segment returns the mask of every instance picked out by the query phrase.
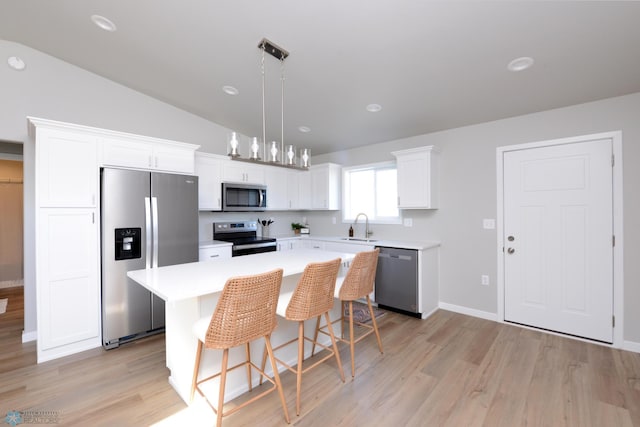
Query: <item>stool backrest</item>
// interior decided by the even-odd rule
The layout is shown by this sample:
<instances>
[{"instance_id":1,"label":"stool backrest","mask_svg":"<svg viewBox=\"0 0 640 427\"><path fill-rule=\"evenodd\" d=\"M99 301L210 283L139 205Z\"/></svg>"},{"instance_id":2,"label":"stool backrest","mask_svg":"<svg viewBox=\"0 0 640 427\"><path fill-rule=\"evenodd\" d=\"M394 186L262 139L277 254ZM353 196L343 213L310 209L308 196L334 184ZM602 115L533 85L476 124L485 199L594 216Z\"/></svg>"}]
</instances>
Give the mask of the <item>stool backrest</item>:
<instances>
[{"instance_id":1,"label":"stool backrest","mask_svg":"<svg viewBox=\"0 0 640 427\"><path fill-rule=\"evenodd\" d=\"M330 261L318 263L311 263L307 265L296 287L286 310L286 318L290 320L299 321L306 320L320 315L328 311L333 307L334 301L334 293L338 271L340 267L341 259L339 258Z\"/></svg>"},{"instance_id":2,"label":"stool backrest","mask_svg":"<svg viewBox=\"0 0 640 427\"><path fill-rule=\"evenodd\" d=\"M220 349L234 347L248 342L271 333L276 328L276 309L281 286L283 273L283 269L278 269L257 275L235 277L227 280L214 312L206 335L205 344L206 348L216 348Z\"/></svg>"},{"instance_id":3,"label":"stool backrest","mask_svg":"<svg viewBox=\"0 0 640 427\"><path fill-rule=\"evenodd\" d=\"M372 292L375 279L379 250L377 247L375 250L362 252L357 253L346 275L339 293L340 299L346 301L359 299L364 297Z\"/></svg>"}]
</instances>

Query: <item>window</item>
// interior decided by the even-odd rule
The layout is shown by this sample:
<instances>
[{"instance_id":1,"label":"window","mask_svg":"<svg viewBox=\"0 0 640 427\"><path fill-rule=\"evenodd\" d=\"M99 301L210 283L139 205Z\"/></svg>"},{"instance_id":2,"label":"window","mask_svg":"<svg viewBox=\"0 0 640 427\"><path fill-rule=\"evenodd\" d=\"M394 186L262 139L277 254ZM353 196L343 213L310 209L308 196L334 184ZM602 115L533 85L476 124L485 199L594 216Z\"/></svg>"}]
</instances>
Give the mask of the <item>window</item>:
<instances>
[{"instance_id":1,"label":"window","mask_svg":"<svg viewBox=\"0 0 640 427\"><path fill-rule=\"evenodd\" d=\"M381 163L347 168L343 168L343 222L353 222L358 213L365 213L371 222L396 224L401 222L400 214L397 204L397 171L395 163Z\"/></svg>"}]
</instances>

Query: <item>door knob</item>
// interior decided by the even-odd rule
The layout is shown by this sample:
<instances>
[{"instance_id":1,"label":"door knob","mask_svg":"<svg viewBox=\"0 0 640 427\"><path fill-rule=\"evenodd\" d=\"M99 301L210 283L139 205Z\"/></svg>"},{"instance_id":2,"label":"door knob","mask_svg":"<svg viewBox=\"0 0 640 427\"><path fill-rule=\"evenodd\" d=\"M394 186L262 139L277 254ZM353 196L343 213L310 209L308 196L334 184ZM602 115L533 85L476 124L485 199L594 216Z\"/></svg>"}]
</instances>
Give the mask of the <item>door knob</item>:
<instances>
[{"instance_id":1,"label":"door knob","mask_svg":"<svg viewBox=\"0 0 640 427\"><path fill-rule=\"evenodd\" d=\"M515 251L515 249L513 248L508 248L507 250L508 254L513 254Z\"/></svg>"},{"instance_id":2,"label":"door knob","mask_svg":"<svg viewBox=\"0 0 640 427\"><path fill-rule=\"evenodd\" d=\"M508 236L507 240L510 241L510 242L515 240L514 236Z\"/></svg>"}]
</instances>

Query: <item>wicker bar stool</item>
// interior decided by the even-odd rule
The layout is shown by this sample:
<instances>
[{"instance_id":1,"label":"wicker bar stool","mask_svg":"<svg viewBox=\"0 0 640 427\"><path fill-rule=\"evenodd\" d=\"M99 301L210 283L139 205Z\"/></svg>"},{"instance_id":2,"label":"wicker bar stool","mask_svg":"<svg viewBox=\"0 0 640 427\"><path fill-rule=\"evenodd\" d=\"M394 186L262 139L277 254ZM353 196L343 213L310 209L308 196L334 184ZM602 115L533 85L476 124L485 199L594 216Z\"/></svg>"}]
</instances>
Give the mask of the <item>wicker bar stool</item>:
<instances>
[{"instance_id":1,"label":"wicker bar stool","mask_svg":"<svg viewBox=\"0 0 640 427\"><path fill-rule=\"evenodd\" d=\"M349 343L351 356L351 369L352 377L355 377L355 344L375 332L380 353L383 353L383 347L371 301L369 295L373 290L378 259L379 249L357 253L344 279L340 285L336 286L335 297L340 299L341 303L341 317L333 322L340 321L342 334L339 340L343 342ZM353 301L365 298L369 309L372 325L354 321ZM349 339L344 338L344 304L348 302L349 312ZM327 320L327 325L320 327L320 319L318 318L316 325L316 331L313 340L317 340L318 333L326 334L329 332L323 330L331 323ZM354 324L355 324L368 330L357 338L354 335ZM312 349L312 355L315 353L315 345Z\"/></svg>"},{"instance_id":2,"label":"wicker bar stool","mask_svg":"<svg viewBox=\"0 0 640 427\"><path fill-rule=\"evenodd\" d=\"M276 357L276 361L283 365L297 376L296 414L300 416L301 385L302 375L330 358L335 357L342 382L345 381L343 369L334 334L330 323L329 312L334 306L334 291L341 260L338 258L332 261L308 264L305 269L294 291L281 294L278 304L277 314L285 319L298 322L298 337L276 347L274 351L296 342L298 343L298 350L297 367L293 367ZM317 335L313 341L304 335L304 322L310 319L317 318L318 322L323 314L329 325L327 334L331 337L332 348L317 342ZM329 352L326 356L309 366L303 368L304 350L305 339L316 344ZM263 353L262 369L264 369L266 361L266 353Z\"/></svg>"},{"instance_id":3,"label":"wicker bar stool","mask_svg":"<svg viewBox=\"0 0 640 427\"><path fill-rule=\"evenodd\" d=\"M229 415L277 389L284 412L286 423L290 422L282 387L270 341L270 335L277 325L276 310L283 274L282 268L270 272L249 276L231 278L227 281L211 318L203 318L194 324L193 331L198 338L198 343L190 397L192 401L196 389L205 398L217 416L217 426L221 426L223 416ZM227 373L231 370L246 366L250 392L252 390L251 377L251 368L255 369L274 386L226 412L223 411L225 384ZM223 350L221 369L219 373L198 381L198 375L203 347ZM266 348L274 373L274 380L267 376L264 371L251 362L249 342L264 337ZM208 399L198 385L220 376L220 388L217 409ZM246 361L228 369L229 348L245 345Z\"/></svg>"}]
</instances>

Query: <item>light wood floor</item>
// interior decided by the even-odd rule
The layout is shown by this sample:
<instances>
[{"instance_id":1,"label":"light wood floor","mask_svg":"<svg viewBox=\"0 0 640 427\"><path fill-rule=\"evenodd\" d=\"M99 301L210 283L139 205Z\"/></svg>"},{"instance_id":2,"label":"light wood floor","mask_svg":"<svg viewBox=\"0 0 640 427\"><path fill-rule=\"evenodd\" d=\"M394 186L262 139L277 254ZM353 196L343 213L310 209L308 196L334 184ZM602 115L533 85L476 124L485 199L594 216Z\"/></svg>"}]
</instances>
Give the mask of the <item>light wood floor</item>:
<instances>
[{"instance_id":1,"label":"light wood floor","mask_svg":"<svg viewBox=\"0 0 640 427\"><path fill-rule=\"evenodd\" d=\"M287 372L282 377L293 426L522 426L640 426L640 354L621 351L444 311L424 321L388 312L380 321L385 354L379 353L372 335L357 346L356 379L351 381L346 345L341 351L347 382L341 383L334 363L325 363L303 377L302 415L295 417L295 376ZM60 425L107 425L111 426L166 425L214 425L211 409L201 404L188 409L167 383L168 371L164 365L164 338L159 336L136 342L108 352L98 349L39 365L35 365L35 344L20 344L22 324L21 291L2 289L0 298L9 297L8 313L0 316L0 421L9 410L60 411ZM277 395L272 395L225 419L225 426L272 426L285 425Z\"/></svg>"}]
</instances>

